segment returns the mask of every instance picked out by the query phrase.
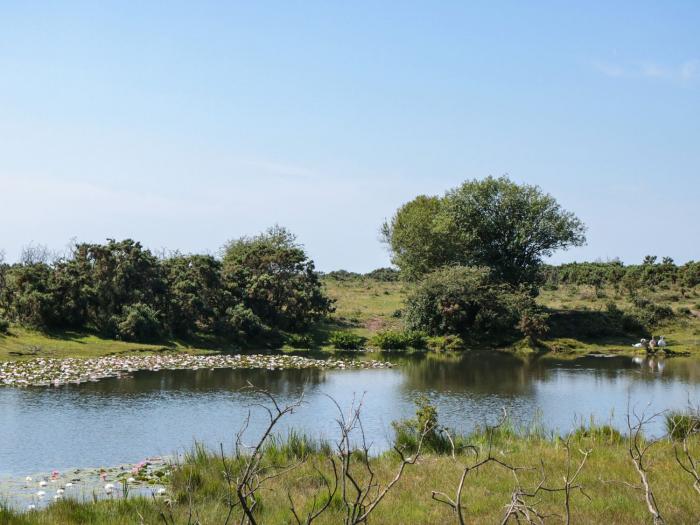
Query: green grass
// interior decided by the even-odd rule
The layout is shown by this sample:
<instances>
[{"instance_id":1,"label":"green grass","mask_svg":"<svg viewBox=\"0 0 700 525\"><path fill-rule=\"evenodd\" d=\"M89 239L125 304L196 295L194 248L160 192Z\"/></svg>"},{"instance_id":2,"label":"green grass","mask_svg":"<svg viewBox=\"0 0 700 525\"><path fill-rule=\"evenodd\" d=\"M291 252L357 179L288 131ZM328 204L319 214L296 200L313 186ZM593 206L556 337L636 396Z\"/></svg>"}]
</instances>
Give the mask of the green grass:
<instances>
[{"instance_id":1,"label":"green grass","mask_svg":"<svg viewBox=\"0 0 700 525\"><path fill-rule=\"evenodd\" d=\"M12 325L9 334L0 334L0 360L8 360L25 359L38 357L51 358L83 357L90 358L112 355L135 353L155 353L176 351L198 353L207 353L220 346L211 341L198 341L200 345L186 343L182 341L175 340L152 344L127 342L104 338L95 334L69 331L51 332L43 332Z\"/></svg>"},{"instance_id":2,"label":"green grass","mask_svg":"<svg viewBox=\"0 0 700 525\"><path fill-rule=\"evenodd\" d=\"M223 477L221 458L198 446L174 472L168 492L172 507L160 500L138 498L88 503L64 501L50 505L46 510L21 514L0 510L0 522L9 525L91 524L164 523L159 513L164 512L169 520L171 511L176 523L186 523L190 513L200 524L223 523L227 512L226 498L228 489ZM571 462L575 470L582 457L579 450L592 450L577 480L591 500L575 490L572 494L572 522L596 524L634 524L651 522L642 492L633 487L639 484L638 476L629 458L626 440L612 440L592 434L581 433L571 443ZM449 508L434 501L430 493L435 490L454 496L463 465L476 461L473 452L469 448L454 459L447 455L425 455L414 465L407 467L401 480L380 504L368 522L383 525L401 525L409 523L456 523L455 516ZM265 464L285 465L303 460L299 466L265 482L260 492L257 518L260 523L293 523L288 494L292 496L297 509L310 510L314 496L325 498L319 490L319 472L330 478L329 447L316 445L306 437L294 435L292 447L275 442L268 448ZM567 467L567 453L562 440L557 437L525 436L512 432L501 432L495 438L493 452L495 457L514 466L527 467L518 474L521 487L532 490L544 475L548 487L560 486ZM673 442L663 440L650 448L648 465L650 482L660 509L667 523L694 523L693 518L700 515L700 499L692 487L692 478L679 467L675 459ZM499 523L517 482L512 473L493 463L467 475L462 501L467 523ZM383 486L395 475L399 464L396 453L387 453L370 460L378 481ZM562 493L542 493L529 501L543 514L565 514ZM335 495L327 512L314 522L320 525L342 523L344 507L339 493ZM471 438L483 458L487 448L487 441L482 434ZM692 439L689 450L696 458L700 452L700 443ZM359 468L358 457L353 457L354 468L360 482L366 479ZM240 510L235 510L233 523L240 522ZM240 463L230 458L234 474Z\"/></svg>"}]
</instances>

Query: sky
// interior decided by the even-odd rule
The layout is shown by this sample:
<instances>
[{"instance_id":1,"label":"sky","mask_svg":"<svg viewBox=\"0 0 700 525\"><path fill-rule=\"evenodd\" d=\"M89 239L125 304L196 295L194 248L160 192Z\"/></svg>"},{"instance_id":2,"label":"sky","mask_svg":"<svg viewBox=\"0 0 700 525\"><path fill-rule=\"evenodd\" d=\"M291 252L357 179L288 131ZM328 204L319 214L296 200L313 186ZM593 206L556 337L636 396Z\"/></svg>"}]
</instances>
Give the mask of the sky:
<instances>
[{"instance_id":1,"label":"sky","mask_svg":"<svg viewBox=\"0 0 700 525\"><path fill-rule=\"evenodd\" d=\"M71 241L102 242L107 238L135 238L151 249L215 254L226 240L256 233L278 223L294 231L320 270L344 269L361 272L388 265L391 257L379 240L379 227L399 206L419 194L438 195L468 179L507 174L515 181L538 185L588 225L588 245L555 254L551 262L618 258L633 264L648 254L668 255L680 263L700 256L700 2L630 2L298 1L0 2L0 248L12 262L30 242L63 251Z\"/></svg>"}]
</instances>

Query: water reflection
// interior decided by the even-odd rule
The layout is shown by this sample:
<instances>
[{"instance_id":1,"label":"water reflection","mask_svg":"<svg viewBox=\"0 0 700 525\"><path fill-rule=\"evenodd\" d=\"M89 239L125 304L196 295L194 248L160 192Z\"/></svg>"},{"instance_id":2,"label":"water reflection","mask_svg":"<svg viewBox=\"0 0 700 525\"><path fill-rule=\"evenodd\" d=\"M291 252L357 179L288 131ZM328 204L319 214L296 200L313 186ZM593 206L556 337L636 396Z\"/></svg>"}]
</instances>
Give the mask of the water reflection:
<instances>
[{"instance_id":1,"label":"water reflection","mask_svg":"<svg viewBox=\"0 0 700 525\"><path fill-rule=\"evenodd\" d=\"M335 434L335 409L325 394L333 395L343 407L364 393L364 427L378 449L386 446L391 435L391 421L413 415L413 399L422 392L437 403L443 422L465 433L485 421L495 419L505 405L517 423L527 424L541 412L543 425L563 432L590 416L623 427L628 402L640 408L650 403L653 410L685 407L689 398L697 400L700 393L700 360L688 358L656 359L621 357L587 357L571 360L544 358L520 359L508 354L481 352L452 358L437 356L388 357L400 366L385 370L216 370L137 372L131 377L57 388L0 389L0 474L24 475L69 467L97 467L138 461L149 454L167 455L190 447L195 439L212 446L232 444L234 433L238 430L256 396L240 390L250 382L273 392L282 402L291 401L304 391L307 404L287 421L287 425L299 427L313 435L332 438ZM253 412L252 433L260 428L263 414ZM652 431L661 432L661 422Z\"/></svg>"}]
</instances>

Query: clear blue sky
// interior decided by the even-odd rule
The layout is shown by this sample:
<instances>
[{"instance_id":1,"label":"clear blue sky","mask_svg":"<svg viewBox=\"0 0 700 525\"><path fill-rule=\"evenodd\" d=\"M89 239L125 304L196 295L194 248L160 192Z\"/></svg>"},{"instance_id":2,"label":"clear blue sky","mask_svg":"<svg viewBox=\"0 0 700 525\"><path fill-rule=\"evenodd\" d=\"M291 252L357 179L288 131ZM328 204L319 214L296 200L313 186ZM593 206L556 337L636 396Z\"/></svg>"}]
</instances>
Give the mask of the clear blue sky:
<instances>
[{"instance_id":1,"label":"clear blue sky","mask_svg":"<svg viewBox=\"0 0 700 525\"><path fill-rule=\"evenodd\" d=\"M619 257L633 263L648 253L673 256L678 262L700 258L700 2L341 2L323 1L173 2L3 2L0 8L0 246L11 261L30 240L61 250L72 237L87 241L133 237L151 248L214 253L225 240L281 223L294 231L322 270L342 268L361 271L388 264L389 256L378 240L378 226L401 204L420 193L439 194L467 179L507 173L515 180L540 185L588 224L588 246L556 255L555 261Z\"/></svg>"}]
</instances>

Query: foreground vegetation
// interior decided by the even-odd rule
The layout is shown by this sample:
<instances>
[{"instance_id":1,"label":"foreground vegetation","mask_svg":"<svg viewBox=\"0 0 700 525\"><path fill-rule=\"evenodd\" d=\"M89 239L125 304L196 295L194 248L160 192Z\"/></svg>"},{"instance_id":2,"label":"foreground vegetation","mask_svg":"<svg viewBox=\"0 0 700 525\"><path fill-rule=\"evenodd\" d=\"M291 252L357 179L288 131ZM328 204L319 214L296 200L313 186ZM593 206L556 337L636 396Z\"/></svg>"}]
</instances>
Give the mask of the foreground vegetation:
<instances>
[{"instance_id":1,"label":"foreground vegetation","mask_svg":"<svg viewBox=\"0 0 700 525\"><path fill-rule=\"evenodd\" d=\"M686 429L656 441L644 438L643 430L650 418L631 416L627 436L607 427L582 427L566 437L547 435L537 428L516 430L505 420L467 436L447 438L447 430L437 425L437 415L429 404L421 404L415 420L399 423L395 450L376 456L370 455L362 437L358 407L339 417L339 437L336 443L323 442L292 432L283 439L273 437L276 423L297 405L279 406L271 402L270 425L260 441L246 448L239 436L235 455L226 455L197 446L174 468L164 497L115 499L92 502L59 501L42 510L21 513L6 509L0 511L0 521L9 525L163 523L173 524L276 523L356 524L367 522L382 524L429 523L541 523L548 522L617 524L658 523L694 523L700 512L700 478L695 463L700 453L696 418L690 427L677 424L684 416L676 415L672 429Z\"/></svg>"}]
</instances>

